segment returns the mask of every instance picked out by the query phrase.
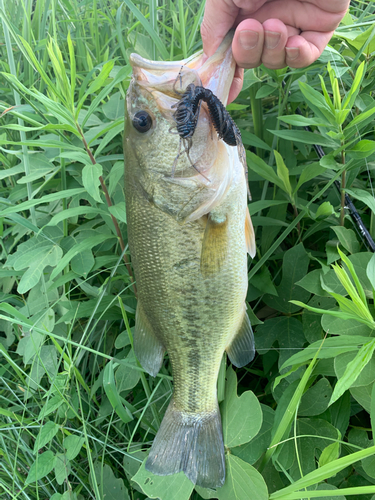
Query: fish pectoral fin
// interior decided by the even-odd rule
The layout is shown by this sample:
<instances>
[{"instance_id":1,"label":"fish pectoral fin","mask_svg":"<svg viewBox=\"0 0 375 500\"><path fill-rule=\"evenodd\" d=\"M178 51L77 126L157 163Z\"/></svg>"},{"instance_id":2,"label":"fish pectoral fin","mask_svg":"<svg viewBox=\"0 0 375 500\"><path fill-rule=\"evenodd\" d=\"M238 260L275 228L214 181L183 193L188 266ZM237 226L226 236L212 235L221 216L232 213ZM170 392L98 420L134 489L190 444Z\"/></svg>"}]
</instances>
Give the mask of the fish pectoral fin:
<instances>
[{"instance_id":1,"label":"fish pectoral fin","mask_svg":"<svg viewBox=\"0 0 375 500\"><path fill-rule=\"evenodd\" d=\"M252 258L254 258L256 254L256 250L255 235L253 226L248 208L247 209L246 213L245 226L245 235L246 241L247 251L251 257Z\"/></svg>"},{"instance_id":2,"label":"fish pectoral fin","mask_svg":"<svg viewBox=\"0 0 375 500\"><path fill-rule=\"evenodd\" d=\"M228 248L228 221L227 217L217 217L210 213L207 222L202 243L201 260L200 266L203 277L206 278L211 276L220 271L227 256Z\"/></svg>"},{"instance_id":3,"label":"fish pectoral fin","mask_svg":"<svg viewBox=\"0 0 375 500\"><path fill-rule=\"evenodd\" d=\"M161 342L157 338L139 300L138 302L136 312L136 318L134 340L134 351L136 356L144 369L152 376L156 376L160 369L163 362L165 349Z\"/></svg>"},{"instance_id":4,"label":"fish pectoral fin","mask_svg":"<svg viewBox=\"0 0 375 500\"><path fill-rule=\"evenodd\" d=\"M239 368L243 367L253 360L255 353L255 348L254 337L250 321L247 313L245 310L243 319L239 329L232 341L226 349L228 355L232 364Z\"/></svg>"}]
</instances>

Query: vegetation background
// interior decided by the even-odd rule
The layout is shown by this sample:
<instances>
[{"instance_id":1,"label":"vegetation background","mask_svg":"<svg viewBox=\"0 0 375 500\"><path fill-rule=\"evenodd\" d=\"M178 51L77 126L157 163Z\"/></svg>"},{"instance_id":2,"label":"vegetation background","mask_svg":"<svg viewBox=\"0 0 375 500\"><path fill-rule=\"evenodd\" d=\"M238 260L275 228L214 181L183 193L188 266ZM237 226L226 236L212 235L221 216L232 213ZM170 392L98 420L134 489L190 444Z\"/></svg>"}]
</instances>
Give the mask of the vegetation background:
<instances>
[{"instance_id":1,"label":"vegetation background","mask_svg":"<svg viewBox=\"0 0 375 500\"><path fill-rule=\"evenodd\" d=\"M375 317L374 312L375 256L368 250L345 208L344 187L374 239L375 235L374 164L375 84L375 3L355 1L320 59L307 69L273 71L262 68L246 71L244 87L237 100L228 107L240 128L247 151L253 202L249 205L257 235L258 256L249 265L249 309L255 329L257 356L249 366L235 370L223 360L218 385L227 455L227 482L217 492L195 488L183 474L163 478L150 475L142 465L171 395L172 385L168 359L156 379L144 373L133 354L132 337L136 299L129 271L123 179L123 137L124 99L130 77L129 54L134 51L150 59L179 60L201 49L199 28L205 3L196 1L66 0L0 0L0 197L1 249L0 290L0 491L3 499L52 500L112 499L119 500L154 498L177 500L216 498L223 500L271 500L355 498L375 500L375 465L373 436L375 428ZM323 147L325 156L320 159L313 144Z\"/></svg>"}]
</instances>

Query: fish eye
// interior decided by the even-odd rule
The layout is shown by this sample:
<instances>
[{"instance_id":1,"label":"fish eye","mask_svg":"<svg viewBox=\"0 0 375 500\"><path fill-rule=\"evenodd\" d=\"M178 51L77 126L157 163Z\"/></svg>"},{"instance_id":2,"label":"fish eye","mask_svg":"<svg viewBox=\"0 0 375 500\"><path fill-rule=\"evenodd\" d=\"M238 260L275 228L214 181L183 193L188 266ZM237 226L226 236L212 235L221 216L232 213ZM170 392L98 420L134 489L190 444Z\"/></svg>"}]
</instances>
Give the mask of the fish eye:
<instances>
[{"instance_id":1,"label":"fish eye","mask_svg":"<svg viewBox=\"0 0 375 500\"><path fill-rule=\"evenodd\" d=\"M141 133L145 133L145 132L149 131L152 126L152 119L150 115L147 111L142 110L135 113L135 114L132 120L133 125L135 129Z\"/></svg>"}]
</instances>

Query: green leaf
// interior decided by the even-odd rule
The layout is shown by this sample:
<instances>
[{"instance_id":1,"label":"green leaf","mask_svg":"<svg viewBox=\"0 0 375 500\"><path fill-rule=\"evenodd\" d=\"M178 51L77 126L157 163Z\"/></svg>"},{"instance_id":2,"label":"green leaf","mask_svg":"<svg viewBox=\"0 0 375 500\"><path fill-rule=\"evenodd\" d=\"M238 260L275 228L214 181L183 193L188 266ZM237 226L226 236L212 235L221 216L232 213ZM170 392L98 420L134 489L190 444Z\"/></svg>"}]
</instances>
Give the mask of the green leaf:
<instances>
[{"instance_id":1,"label":"green leaf","mask_svg":"<svg viewBox=\"0 0 375 500\"><path fill-rule=\"evenodd\" d=\"M66 456L68 460L74 460L79 453L85 441L85 438L83 437L78 436L74 435L70 435L64 439L63 445L66 450Z\"/></svg>"},{"instance_id":2,"label":"green leaf","mask_svg":"<svg viewBox=\"0 0 375 500\"><path fill-rule=\"evenodd\" d=\"M294 193L296 193L303 184L318 176L323 173L326 169L322 166L319 165L315 163L313 163L304 168L299 178L296 188L294 189Z\"/></svg>"},{"instance_id":3,"label":"green leaf","mask_svg":"<svg viewBox=\"0 0 375 500\"><path fill-rule=\"evenodd\" d=\"M348 389L349 389L356 380L365 366L368 364L372 357L373 353L375 349L375 339L363 345L354 359L348 364L344 374L338 381L335 386L334 391L331 398L330 403L331 404L335 401Z\"/></svg>"},{"instance_id":4,"label":"green leaf","mask_svg":"<svg viewBox=\"0 0 375 500\"><path fill-rule=\"evenodd\" d=\"M35 461L31 466L25 482L26 485L33 483L41 479L50 473L54 467L55 461L55 457L52 451L47 451L41 454L37 454Z\"/></svg>"},{"instance_id":5,"label":"green leaf","mask_svg":"<svg viewBox=\"0 0 375 500\"><path fill-rule=\"evenodd\" d=\"M292 200L292 190L289 178L289 171L284 162L282 157L278 151L274 150L275 157L277 166L277 174L278 176L282 181L284 187L283 189L289 196Z\"/></svg>"},{"instance_id":6,"label":"green leaf","mask_svg":"<svg viewBox=\"0 0 375 500\"><path fill-rule=\"evenodd\" d=\"M63 257L59 262L59 263L51 274L51 281L64 269L74 256L85 250L90 249L95 246L105 241L112 236L108 234L99 234L94 237L90 237L82 241L69 250Z\"/></svg>"},{"instance_id":7,"label":"green leaf","mask_svg":"<svg viewBox=\"0 0 375 500\"><path fill-rule=\"evenodd\" d=\"M254 134L253 134L246 130L241 130L241 134L242 140L244 145L247 145L262 149L264 149L268 151L272 151L268 144L267 144L262 140Z\"/></svg>"},{"instance_id":8,"label":"green leaf","mask_svg":"<svg viewBox=\"0 0 375 500\"><path fill-rule=\"evenodd\" d=\"M34 445L33 454L37 453L39 449L43 448L46 444L50 442L57 433L59 429L59 425L51 421L47 421L40 430L37 438Z\"/></svg>"},{"instance_id":9,"label":"green leaf","mask_svg":"<svg viewBox=\"0 0 375 500\"><path fill-rule=\"evenodd\" d=\"M48 399L48 400L42 408L37 419L38 421L43 419L47 416L53 412L58 408L64 403L64 399L58 394L49 399Z\"/></svg>"},{"instance_id":10,"label":"green leaf","mask_svg":"<svg viewBox=\"0 0 375 500\"><path fill-rule=\"evenodd\" d=\"M306 393L302 396L300 404L298 411L299 416L314 416L322 414L328 407L329 402L332 395L332 390L331 386L329 382L326 378L321 378L318 382L308 389Z\"/></svg>"},{"instance_id":11,"label":"green leaf","mask_svg":"<svg viewBox=\"0 0 375 500\"><path fill-rule=\"evenodd\" d=\"M282 181L278 176L272 167L268 165L260 158L249 150L246 150L247 161L249 168L265 179L280 187L281 189L285 190L284 185Z\"/></svg>"},{"instance_id":12,"label":"green leaf","mask_svg":"<svg viewBox=\"0 0 375 500\"><path fill-rule=\"evenodd\" d=\"M94 164L92 165L87 165L83 168L82 173L82 181L85 188L89 194L93 197L96 202L102 203L102 199L101 199L99 187L100 183L99 177L101 177L103 173L102 165L98 164Z\"/></svg>"},{"instance_id":13,"label":"green leaf","mask_svg":"<svg viewBox=\"0 0 375 500\"><path fill-rule=\"evenodd\" d=\"M79 206L63 210L52 217L52 218L47 225L50 226L54 226L58 225L62 221L71 218L83 215L89 214L96 215L98 214L108 216L108 213L104 210L95 207L85 206Z\"/></svg>"},{"instance_id":14,"label":"green leaf","mask_svg":"<svg viewBox=\"0 0 375 500\"><path fill-rule=\"evenodd\" d=\"M106 366L104 370L103 377L103 387L105 391L110 403L114 410L123 422L126 423L130 422L133 418L131 412L122 403L119 393L119 391L116 386L114 375L114 371L113 360L111 360Z\"/></svg>"},{"instance_id":15,"label":"green leaf","mask_svg":"<svg viewBox=\"0 0 375 500\"><path fill-rule=\"evenodd\" d=\"M262 413L260 405L256 397L253 392L249 391L244 392L239 398L237 395L237 377L232 367L228 367L226 376L227 380L225 390L225 399L221 406L221 410L223 425L224 442L227 447L234 447L249 442L258 434L262 424Z\"/></svg>"},{"instance_id":16,"label":"green leaf","mask_svg":"<svg viewBox=\"0 0 375 500\"><path fill-rule=\"evenodd\" d=\"M367 386L375 381L375 358L373 357L363 369L359 372L358 376L351 385L351 388L356 387ZM335 358L334 363L335 372L338 379L340 379L344 374L350 362L352 362L356 356L358 350L340 354Z\"/></svg>"},{"instance_id":17,"label":"green leaf","mask_svg":"<svg viewBox=\"0 0 375 500\"><path fill-rule=\"evenodd\" d=\"M346 150L347 154L352 158L357 159L361 159L366 158L374 153L375 153L375 141L364 139L365 140L360 140L353 148L349 149Z\"/></svg>"},{"instance_id":18,"label":"green leaf","mask_svg":"<svg viewBox=\"0 0 375 500\"><path fill-rule=\"evenodd\" d=\"M357 188L352 188L350 189L345 189L346 192L351 196L361 201L367 205L372 211L374 215L375 213L375 200L373 196L367 191Z\"/></svg>"},{"instance_id":19,"label":"green leaf","mask_svg":"<svg viewBox=\"0 0 375 500\"><path fill-rule=\"evenodd\" d=\"M267 295L263 298L267 305L283 313L292 313L297 311L298 307L293 306L289 301L293 299L308 300L310 296L308 292L299 287L296 283L306 275L309 263L309 258L304 249L303 244L299 244L287 251L284 255L282 267L282 277L281 282L277 289L278 297Z\"/></svg>"},{"instance_id":20,"label":"green leaf","mask_svg":"<svg viewBox=\"0 0 375 500\"><path fill-rule=\"evenodd\" d=\"M104 494L103 498L106 500L130 500L129 496L128 491L125 486L123 479L115 477L114 473L110 466L106 463L103 468L101 463L95 463L94 470L97 482Z\"/></svg>"},{"instance_id":21,"label":"green leaf","mask_svg":"<svg viewBox=\"0 0 375 500\"><path fill-rule=\"evenodd\" d=\"M257 435L250 442L237 447L231 448L231 453L239 458L252 465L259 459L266 450L271 440L271 433L274 421L275 412L268 406L262 404L261 407L263 414L262 426Z\"/></svg>"},{"instance_id":22,"label":"green leaf","mask_svg":"<svg viewBox=\"0 0 375 500\"><path fill-rule=\"evenodd\" d=\"M311 117L306 117L302 115L294 114L292 115L279 116L278 119L288 124L295 126L303 127L310 126L325 126L325 127L329 126L326 121L319 119Z\"/></svg>"},{"instance_id":23,"label":"green leaf","mask_svg":"<svg viewBox=\"0 0 375 500\"><path fill-rule=\"evenodd\" d=\"M300 142L306 144L319 145L328 147L335 148L339 147L339 143L334 141L334 140L312 132L303 131L299 130L268 130L274 135L283 139L294 142Z\"/></svg>"},{"instance_id":24,"label":"green leaf","mask_svg":"<svg viewBox=\"0 0 375 500\"><path fill-rule=\"evenodd\" d=\"M62 485L67 478L70 473L71 469L70 463L65 454L61 453L56 455L55 460L55 464L54 469L56 481L59 485Z\"/></svg>"},{"instance_id":25,"label":"green leaf","mask_svg":"<svg viewBox=\"0 0 375 500\"><path fill-rule=\"evenodd\" d=\"M248 464L236 456L230 454L226 456L226 481L223 487L217 489L215 498L222 500L249 500L249 492L251 492L251 500L268 500L268 490L265 481L259 472L249 464Z\"/></svg>"},{"instance_id":26,"label":"green leaf","mask_svg":"<svg viewBox=\"0 0 375 500\"><path fill-rule=\"evenodd\" d=\"M339 457L340 445L339 441L332 443L325 448L323 450L319 459L319 467L321 467L331 462Z\"/></svg>"},{"instance_id":27,"label":"green leaf","mask_svg":"<svg viewBox=\"0 0 375 500\"><path fill-rule=\"evenodd\" d=\"M127 364L122 364L116 369L115 377L117 388L118 393L128 390L132 389L136 386L139 381L141 376L141 372L139 370L135 369L137 365L133 350L131 350L125 359ZM128 338L126 331L125 333Z\"/></svg>"},{"instance_id":28,"label":"green leaf","mask_svg":"<svg viewBox=\"0 0 375 500\"><path fill-rule=\"evenodd\" d=\"M131 480L138 484L146 496L151 499L168 500L189 500L194 488L193 483L187 478L183 472L167 476L158 476L153 474L145 469L145 460L135 476Z\"/></svg>"},{"instance_id":29,"label":"green leaf","mask_svg":"<svg viewBox=\"0 0 375 500\"><path fill-rule=\"evenodd\" d=\"M126 210L125 203L121 202L109 207L110 212L117 220L126 224Z\"/></svg>"}]
</instances>

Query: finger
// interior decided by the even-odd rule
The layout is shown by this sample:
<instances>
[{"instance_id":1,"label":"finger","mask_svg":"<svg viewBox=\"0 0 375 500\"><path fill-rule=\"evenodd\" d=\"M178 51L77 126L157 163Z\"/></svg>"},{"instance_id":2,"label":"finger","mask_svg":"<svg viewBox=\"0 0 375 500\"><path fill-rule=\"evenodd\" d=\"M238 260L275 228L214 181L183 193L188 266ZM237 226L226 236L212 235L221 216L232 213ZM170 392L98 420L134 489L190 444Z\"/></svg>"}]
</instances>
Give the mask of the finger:
<instances>
[{"instance_id":1,"label":"finger","mask_svg":"<svg viewBox=\"0 0 375 500\"><path fill-rule=\"evenodd\" d=\"M243 68L253 68L260 65L264 39L264 32L262 24L253 19L247 19L239 24L236 30L232 44L233 55L238 65Z\"/></svg>"},{"instance_id":2,"label":"finger","mask_svg":"<svg viewBox=\"0 0 375 500\"><path fill-rule=\"evenodd\" d=\"M243 84L244 70L238 66L237 65L235 72L232 84L229 93L228 100L228 104L235 100L242 88Z\"/></svg>"},{"instance_id":3,"label":"finger","mask_svg":"<svg viewBox=\"0 0 375 500\"><path fill-rule=\"evenodd\" d=\"M327 32L304 32L297 36L293 36L289 38L285 49L286 53L286 64L292 68L298 68L305 67L316 61L321 54L331 38L333 34L333 31Z\"/></svg>"},{"instance_id":4,"label":"finger","mask_svg":"<svg viewBox=\"0 0 375 500\"><path fill-rule=\"evenodd\" d=\"M205 8L204 16L201 27L201 34L204 54L208 56L212 56L227 33L234 24L239 11L239 8L230 2L227 3L223 0L207 0Z\"/></svg>"},{"instance_id":5,"label":"finger","mask_svg":"<svg viewBox=\"0 0 375 500\"><path fill-rule=\"evenodd\" d=\"M264 44L261 62L267 67L271 69L278 69L286 66L285 59L285 47L288 37L288 30L284 23L277 19L271 19L263 22L264 34ZM294 34L299 32L297 29Z\"/></svg>"}]
</instances>

